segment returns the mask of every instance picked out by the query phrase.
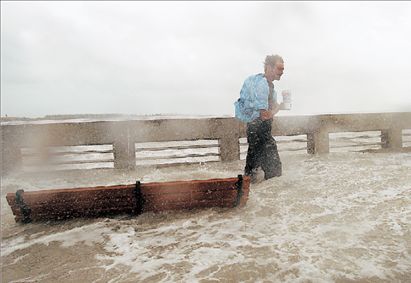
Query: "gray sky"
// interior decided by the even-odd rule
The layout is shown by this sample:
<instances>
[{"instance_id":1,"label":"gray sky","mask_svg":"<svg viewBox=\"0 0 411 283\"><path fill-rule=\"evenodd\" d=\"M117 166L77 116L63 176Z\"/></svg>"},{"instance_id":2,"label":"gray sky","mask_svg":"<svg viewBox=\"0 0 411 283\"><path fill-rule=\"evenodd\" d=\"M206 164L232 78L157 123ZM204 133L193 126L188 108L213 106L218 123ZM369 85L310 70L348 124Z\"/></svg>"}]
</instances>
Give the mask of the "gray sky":
<instances>
[{"instance_id":1,"label":"gray sky","mask_svg":"<svg viewBox=\"0 0 411 283\"><path fill-rule=\"evenodd\" d=\"M263 58L269 54L280 54L285 59L285 72L281 81L275 83L276 90L291 89L294 108L290 111L282 111L279 115L299 115L308 114L411 111L411 2L168 2L98 2L94 1L84 2L13 2L1 1L1 115L39 117L51 114L80 114L89 113L234 115L234 105L245 77L263 71Z\"/></svg>"}]
</instances>

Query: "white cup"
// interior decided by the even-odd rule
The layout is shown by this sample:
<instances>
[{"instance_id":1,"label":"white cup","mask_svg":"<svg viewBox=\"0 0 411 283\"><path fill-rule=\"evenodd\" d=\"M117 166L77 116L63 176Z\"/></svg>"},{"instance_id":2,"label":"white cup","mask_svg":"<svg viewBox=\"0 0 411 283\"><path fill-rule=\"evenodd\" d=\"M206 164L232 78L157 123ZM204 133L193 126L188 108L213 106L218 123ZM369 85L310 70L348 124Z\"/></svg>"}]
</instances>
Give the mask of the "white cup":
<instances>
[{"instance_id":1,"label":"white cup","mask_svg":"<svg viewBox=\"0 0 411 283\"><path fill-rule=\"evenodd\" d=\"M283 110L291 110L291 91L289 90L284 90L282 91L283 101Z\"/></svg>"}]
</instances>

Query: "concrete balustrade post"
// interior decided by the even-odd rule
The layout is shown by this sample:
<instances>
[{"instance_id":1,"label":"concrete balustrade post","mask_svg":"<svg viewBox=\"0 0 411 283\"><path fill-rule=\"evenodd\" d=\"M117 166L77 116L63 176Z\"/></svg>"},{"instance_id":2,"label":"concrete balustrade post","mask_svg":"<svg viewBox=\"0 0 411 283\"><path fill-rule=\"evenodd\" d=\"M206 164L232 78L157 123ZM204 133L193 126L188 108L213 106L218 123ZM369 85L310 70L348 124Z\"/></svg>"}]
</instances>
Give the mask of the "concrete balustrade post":
<instances>
[{"instance_id":1,"label":"concrete balustrade post","mask_svg":"<svg viewBox=\"0 0 411 283\"><path fill-rule=\"evenodd\" d=\"M219 145L221 161L231 161L240 160L239 132L239 122L235 119L227 119L221 124L221 128L219 129L220 135L219 141Z\"/></svg>"},{"instance_id":2,"label":"concrete balustrade post","mask_svg":"<svg viewBox=\"0 0 411 283\"><path fill-rule=\"evenodd\" d=\"M136 163L135 144L133 139L131 138L129 125L127 123L123 123L118 125L120 126L111 130L115 138L113 144L114 164L114 168L119 169L133 169L136 167Z\"/></svg>"},{"instance_id":3,"label":"concrete balustrade post","mask_svg":"<svg viewBox=\"0 0 411 283\"><path fill-rule=\"evenodd\" d=\"M317 131L312 133L308 133L307 136L307 153L312 154L320 154L329 153L329 134L326 130L322 129L320 129Z\"/></svg>"},{"instance_id":4,"label":"concrete balustrade post","mask_svg":"<svg viewBox=\"0 0 411 283\"><path fill-rule=\"evenodd\" d=\"M402 129L396 128L392 128L390 129L381 131L381 138L382 148L397 149L401 148L402 146Z\"/></svg>"},{"instance_id":5,"label":"concrete balustrade post","mask_svg":"<svg viewBox=\"0 0 411 283\"><path fill-rule=\"evenodd\" d=\"M134 143L129 141L130 140L122 139L124 140L119 140L115 141L113 145L114 163L114 168L119 169L134 169L136 164L136 160Z\"/></svg>"},{"instance_id":6,"label":"concrete balustrade post","mask_svg":"<svg viewBox=\"0 0 411 283\"><path fill-rule=\"evenodd\" d=\"M220 151L221 161L232 161L239 160L240 158L240 153L239 140L238 136L233 135L231 136L227 136L223 138L219 139Z\"/></svg>"}]
</instances>

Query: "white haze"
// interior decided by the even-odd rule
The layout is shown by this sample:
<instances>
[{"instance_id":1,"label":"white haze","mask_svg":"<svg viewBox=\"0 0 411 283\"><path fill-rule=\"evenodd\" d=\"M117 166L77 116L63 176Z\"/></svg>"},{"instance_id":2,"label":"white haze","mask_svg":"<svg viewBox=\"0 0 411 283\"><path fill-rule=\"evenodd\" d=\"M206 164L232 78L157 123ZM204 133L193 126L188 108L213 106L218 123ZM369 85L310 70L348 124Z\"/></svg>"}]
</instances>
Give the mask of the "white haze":
<instances>
[{"instance_id":1,"label":"white haze","mask_svg":"<svg viewBox=\"0 0 411 283\"><path fill-rule=\"evenodd\" d=\"M293 109L280 115L338 113L411 111L411 2L140 2L79 2L1 2L1 115L35 117L54 114L111 113L134 114L233 115L233 103L238 96L243 81L248 75L261 72L264 55L278 53L284 57L287 66L282 81L276 83L277 90L291 89L293 98Z\"/></svg>"}]
</instances>

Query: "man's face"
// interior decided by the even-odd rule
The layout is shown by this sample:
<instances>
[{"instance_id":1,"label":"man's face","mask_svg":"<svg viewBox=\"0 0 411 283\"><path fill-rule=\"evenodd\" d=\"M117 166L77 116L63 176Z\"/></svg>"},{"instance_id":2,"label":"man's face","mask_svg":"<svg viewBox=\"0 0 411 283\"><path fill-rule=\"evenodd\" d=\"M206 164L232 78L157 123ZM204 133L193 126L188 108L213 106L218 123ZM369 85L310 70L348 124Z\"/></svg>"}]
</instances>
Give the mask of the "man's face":
<instances>
[{"instance_id":1,"label":"man's face","mask_svg":"<svg viewBox=\"0 0 411 283\"><path fill-rule=\"evenodd\" d=\"M284 63L282 62L278 62L274 65L276 66L268 66L268 67L266 71L266 75L267 79L271 81L271 82L275 80L280 80L284 70Z\"/></svg>"},{"instance_id":2,"label":"man's face","mask_svg":"<svg viewBox=\"0 0 411 283\"><path fill-rule=\"evenodd\" d=\"M273 74L274 80L280 80L281 76L283 75L284 67L284 63L282 62L277 62L274 67L273 70Z\"/></svg>"}]
</instances>

